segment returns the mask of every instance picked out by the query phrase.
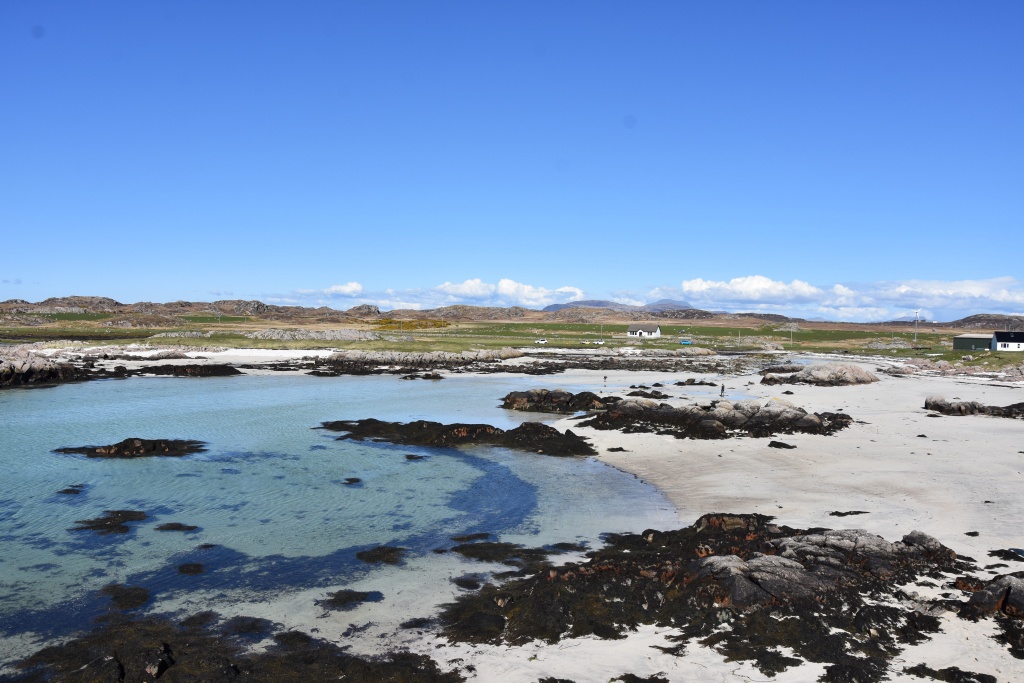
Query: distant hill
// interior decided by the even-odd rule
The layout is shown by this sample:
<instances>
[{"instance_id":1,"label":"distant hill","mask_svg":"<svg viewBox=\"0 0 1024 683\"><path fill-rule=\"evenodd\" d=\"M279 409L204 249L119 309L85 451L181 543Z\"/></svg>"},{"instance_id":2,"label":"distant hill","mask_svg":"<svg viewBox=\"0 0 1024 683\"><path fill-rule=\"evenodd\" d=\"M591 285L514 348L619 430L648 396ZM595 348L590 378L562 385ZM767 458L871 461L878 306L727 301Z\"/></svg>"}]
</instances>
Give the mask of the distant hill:
<instances>
[{"instance_id":1,"label":"distant hill","mask_svg":"<svg viewBox=\"0 0 1024 683\"><path fill-rule=\"evenodd\" d=\"M663 299L652 303L641 306L637 306L605 300L587 300L577 301L561 304L552 304L540 310L547 312L556 312L568 308L601 308L625 312L641 312L658 313L667 311L686 310L694 308L686 302Z\"/></svg>"},{"instance_id":2,"label":"distant hill","mask_svg":"<svg viewBox=\"0 0 1024 683\"><path fill-rule=\"evenodd\" d=\"M1024 330L1024 315L981 314L977 314L946 323L946 325L956 328L971 329L1010 330Z\"/></svg>"}]
</instances>

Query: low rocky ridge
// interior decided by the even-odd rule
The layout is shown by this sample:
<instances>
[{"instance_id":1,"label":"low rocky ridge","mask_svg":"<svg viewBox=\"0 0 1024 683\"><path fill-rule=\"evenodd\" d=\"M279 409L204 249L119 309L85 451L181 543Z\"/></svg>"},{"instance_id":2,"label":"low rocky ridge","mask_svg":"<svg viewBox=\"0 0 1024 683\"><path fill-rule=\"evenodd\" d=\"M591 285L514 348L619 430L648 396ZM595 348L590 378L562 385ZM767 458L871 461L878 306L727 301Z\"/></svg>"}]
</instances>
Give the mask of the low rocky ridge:
<instances>
[{"instance_id":1,"label":"low rocky ridge","mask_svg":"<svg viewBox=\"0 0 1024 683\"><path fill-rule=\"evenodd\" d=\"M0 359L0 387L34 386L70 382L83 379L82 373L74 366L68 363L62 363L38 356L28 356L21 358Z\"/></svg>"},{"instance_id":2,"label":"low rocky ridge","mask_svg":"<svg viewBox=\"0 0 1024 683\"><path fill-rule=\"evenodd\" d=\"M498 350L467 351L460 353L437 351L425 352L373 351L347 350L334 353L324 359L318 359L313 370L308 374L327 377L347 375L394 374L407 375L428 370L469 371L482 371L486 367L497 364L504 360L523 356L522 351L506 348Z\"/></svg>"},{"instance_id":3,"label":"low rocky ridge","mask_svg":"<svg viewBox=\"0 0 1024 683\"><path fill-rule=\"evenodd\" d=\"M1024 419L1024 402L1001 407L997 406L987 406L979 402L970 401L950 402L940 396L930 396L925 401L924 408L941 414L958 416L969 415L989 415L993 416L1020 419Z\"/></svg>"},{"instance_id":4,"label":"low rocky ridge","mask_svg":"<svg viewBox=\"0 0 1024 683\"><path fill-rule=\"evenodd\" d=\"M380 339L380 335L374 332L360 330L342 329L320 330L292 329L267 329L244 333L244 336L251 339L272 340L287 340L291 341L298 340L334 341L368 341Z\"/></svg>"},{"instance_id":5,"label":"low rocky ridge","mask_svg":"<svg viewBox=\"0 0 1024 683\"><path fill-rule=\"evenodd\" d=\"M528 422L508 431L485 424L446 424L421 420L407 423L387 422L371 418L360 420L323 422L322 428L332 431L346 432L338 440L376 440L405 445L444 447L453 447L476 444L498 446L556 456L593 455L597 452L582 438L568 429L564 434L545 424Z\"/></svg>"},{"instance_id":6,"label":"low rocky ridge","mask_svg":"<svg viewBox=\"0 0 1024 683\"><path fill-rule=\"evenodd\" d=\"M878 381L878 377L856 365L841 363L828 363L806 366L784 366L767 369L761 382L767 385L790 384L810 384L820 386L843 386L872 383Z\"/></svg>"},{"instance_id":7,"label":"low rocky ridge","mask_svg":"<svg viewBox=\"0 0 1024 683\"><path fill-rule=\"evenodd\" d=\"M512 391L502 399L502 408L521 411L553 413L571 413L601 409L610 404L620 401L620 397L601 397L596 394L587 391L576 394L562 390L533 389L526 391Z\"/></svg>"},{"instance_id":8,"label":"low rocky ridge","mask_svg":"<svg viewBox=\"0 0 1024 683\"><path fill-rule=\"evenodd\" d=\"M244 374L232 365L222 364L196 364L168 365L148 366L137 371L138 374L144 374L181 377L218 377Z\"/></svg>"},{"instance_id":9,"label":"low rocky ridge","mask_svg":"<svg viewBox=\"0 0 1024 683\"><path fill-rule=\"evenodd\" d=\"M407 375L428 370L446 370L450 372L513 373L536 375L556 374L572 369L654 371L739 374L754 371L761 361L757 356L722 357L709 350L688 348L675 351L634 350L625 354L607 348L597 353L568 353L548 352L529 358L522 350L506 348L498 350L466 351L461 353L441 352L427 352L369 351L351 350L335 353L324 359L318 359L309 374L328 377L346 375L393 374ZM278 369L299 369L293 365ZM522 362L509 362L522 358Z\"/></svg>"},{"instance_id":10,"label":"low rocky ridge","mask_svg":"<svg viewBox=\"0 0 1024 683\"><path fill-rule=\"evenodd\" d=\"M272 633L275 624L260 619L240 617L218 623L216 613L203 612L179 622L155 616L133 618L120 614L112 614L94 631L59 645L45 648L18 664L22 672L7 679L21 683L42 683L47 681L102 682L167 680L176 683L216 683L231 681L250 681L254 683L309 683L344 680L359 683L378 683L382 681L401 681L409 683L454 683L465 679L457 669L449 672L442 671L434 660L424 655L396 653L373 659L365 659L346 653L343 648L295 631ZM270 637L272 645L254 652L250 643Z\"/></svg>"},{"instance_id":11,"label":"low rocky ridge","mask_svg":"<svg viewBox=\"0 0 1024 683\"><path fill-rule=\"evenodd\" d=\"M682 656L690 640L712 647L730 659L749 660L768 677L809 660L827 665L823 681L864 683L885 680L891 662L906 645L926 640L941 627L938 613L963 606L969 619L995 614L1008 634L1020 633L1024 581L1014 577L994 579L967 604L952 598L972 583L951 578L976 568L972 560L960 557L926 534L914 531L895 544L861 530L800 530L774 524L764 515L709 514L683 530L609 536L605 548L588 553L589 561L544 568L533 576L485 586L445 607L441 619L444 635L454 642L522 644L537 639L553 643L568 637L620 638L643 623L677 629L676 645L664 650ZM903 591L900 587L923 579L943 583L950 598L926 602Z\"/></svg>"},{"instance_id":12,"label":"low rocky ridge","mask_svg":"<svg viewBox=\"0 0 1024 683\"><path fill-rule=\"evenodd\" d=\"M632 433L650 432L684 438L707 439L721 439L744 435L756 437L767 437L782 433L786 434L799 433L830 435L851 425L854 419L844 413L810 413L783 400L773 399L762 405L760 401L748 400L735 402L713 401L707 406L696 405L677 407L644 399L626 399L608 406L582 422L581 426Z\"/></svg>"},{"instance_id":13,"label":"low rocky ridge","mask_svg":"<svg viewBox=\"0 0 1024 683\"><path fill-rule=\"evenodd\" d=\"M127 459L145 457L178 457L206 451L206 443L196 440L156 439L127 438L115 444L100 446L64 447L55 449L54 452L68 454L83 454L90 458Z\"/></svg>"}]
</instances>

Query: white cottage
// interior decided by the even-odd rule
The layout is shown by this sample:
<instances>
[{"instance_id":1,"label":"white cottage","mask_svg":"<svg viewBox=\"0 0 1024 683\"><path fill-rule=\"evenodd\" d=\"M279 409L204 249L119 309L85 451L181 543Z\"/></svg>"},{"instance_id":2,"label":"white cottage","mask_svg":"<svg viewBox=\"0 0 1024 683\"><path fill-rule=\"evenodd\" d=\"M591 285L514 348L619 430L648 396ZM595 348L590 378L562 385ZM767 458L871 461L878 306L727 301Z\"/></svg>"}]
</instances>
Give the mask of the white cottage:
<instances>
[{"instance_id":1,"label":"white cottage","mask_svg":"<svg viewBox=\"0 0 1024 683\"><path fill-rule=\"evenodd\" d=\"M660 325L654 324L629 324L627 331L627 336L639 338L646 337L661 337L661 332Z\"/></svg>"},{"instance_id":2,"label":"white cottage","mask_svg":"<svg viewBox=\"0 0 1024 683\"><path fill-rule=\"evenodd\" d=\"M1024 351L1024 332L1000 332L998 331L993 334L991 349L993 351Z\"/></svg>"}]
</instances>

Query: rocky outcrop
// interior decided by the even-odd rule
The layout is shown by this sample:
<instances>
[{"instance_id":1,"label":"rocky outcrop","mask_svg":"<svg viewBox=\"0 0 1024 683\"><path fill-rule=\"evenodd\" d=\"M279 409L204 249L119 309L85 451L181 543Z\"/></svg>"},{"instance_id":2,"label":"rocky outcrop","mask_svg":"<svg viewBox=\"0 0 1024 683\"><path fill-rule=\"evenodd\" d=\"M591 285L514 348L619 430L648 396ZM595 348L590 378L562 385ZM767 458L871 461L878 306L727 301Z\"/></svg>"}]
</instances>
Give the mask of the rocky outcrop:
<instances>
[{"instance_id":1,"label":"rocky outcrop","mask_svg":"<svg viewBox=\"0 0 1024 683\"><path fill-rule=\"evenodd\" d=\"M981 589L973 594L961 613L970 618L976 618L993 614L997 612L1019 619L1024 619L1024 578L1011 575L996 577Z\"/></svg>"},{"instance_id":2,"label":"rocky outcrop","mask_svg":"<svg viewBox=\"0 0 1024 683\"><path fill-rule=\"evenodd\" d=\"M554 390L538 389L518 392L511 392L503 398L502 408L521 411L553 413L570 413L600 409L607 405L622 400L618 397L601 397L591 392L582 392L575 394L559 389Z\"/></svg>"},{"instance_id":3,"label":"rocky outcrop","mask_svg":"<svg viewBox=\"0 0 1024 683\"><path fill-rule=\"evenodd\" d=\"M790 374L775 373L767 372L760 383L769 385L788 384L810 384L820 386L843 386L878 382L878 377L856 365L840 363L827 363L807 366Z\"/></svg>"},{"instance_id":4,"label":"rocky outcrop","mask_svg":"<svg viewBox=\"0 0 1024 683\"><path fill-rule=\"evenodd\" d=\"M798 433L828 435L845 428L854 422L851 417L843 413L810 413L786 401L774 399L762 405L759 401L747 400L734 403L726 401L715 401L706 406L697 405L678 407L643 399L626 399L612 405L581 423L582 426L627 433L650 432L675 436L676 438L721 439L744 435L766 437L781 433L787 434Z\"/></svg>"},{"instance_id":5,"label":"rocky outcrop","mask_svg":"<svg viewBox=\"0 0 1024 683\"><path fill-rule=\"evenodd\" d=\"M674 354L678 356L687 357L712 356L717 355L717 352L711 349L689 346L685 346L685 347L675 350Z\"/></svg>"},{"instance_id":6,"label":"rocky outcrop","mask_svg":"<svg viewBox=\"0 0 1024 683\"><path fill-rule=\"evenodd\" d=\"M325 422L321 427L328 430L347 432L338 439L371 440L385 441L397 444L439 447L454 447L477 444L497 446L557 456L592 455L597 453L583 438L568 430L564 433L544 424L528 422L510 430L505 430L484 424L445 424L421 420L408 423L387 422L371 418L362 420Z\"/></svg>"},{"instance_id":7,"label":"rocky outcrop","mask_svg":"<svg viewBox=\"0 0 1024 683\"><path fill-rule=\"evenodd\" d=\"M466 351L460 353L437 351L425 352L377 351L349 350L337 352L318 362L316 368L308 374L327 377L345 375L392 374L408 375L427 370L472 371L480 371L500 363L503 360L523 356L522 352L514 348L492 350Z\"/></svg>"},{"instance_id":8,"label":"rocky outcrop","mask_svg":"<svg viewBox=\"0 0 1024 683\"><path fill-rule=\"evenodd\" d=\"M588 554L588 561L543 569L532 577L483 586L478 593L460 596L442 615L444 632L451 641L513 643L590 636L615 639L644 623L677 629L675 654L684 654L687 641L697 640L732 659L751 661L768 677L806 660L826 664L825 681L881 681L890 660L906 644L922 640L939 628L939 620L905 601L901 586L937 572L959 572L973 567L932 538L917 531L894 543L861 530L805 531L779 526L763 515L710 514L702 517L690 528L667 532L648 530L640 534L612 535L606 547Z\"/></svg>"},{"instance_id":9,"label":"rocky outcrop","mask_svg":"<svg viewBox=\"0 0 1024 683\"><path fill-rule=\"evenodd\" d=\"M83 454L90 458L127 459L146 457L178 457L206 451L206 445L203 441L187 440L159 439L155 440L136 438L129 438L115 444L102 446L65 447L56 449L53 452L68 454Z\"/></svg>"},{"instance_id":10,"label":"rocky outcrop","mask_svg":"<svg viewBox=\"0 0 1024 683\"><path fill-rule=\"evenodd\" d=\"M368 341L381 339L377 333L368 331L349 329L316 330L294 329L266 329L245 333L244 336L251 339L301 341L311 340L318 341Z\"/></svg>"},{"instance_id":11,"label":"rocky outcrop","mask_svg":"<svg viewBox=\"0 0 1024 683\"><path fill-rule=\"evenodd\" d=\"M363 304L351 308L345 311L347 315L359 318L376 317L380 316L380 311L377 305Z\"/></svg>"},{"instance_id":12,"label":"rocky outcrop","mask_svg":"<svg viewBox=\"0 0 1024 683\"><path fill-rule=\"evenodd\" d=\"M82 374L79 369L68 363L57 362L44 357L31 355L18 358L9 358L0 360L0 387L35 386L75 381L82 379Z\"/></svg>"},{"instance_id":13,"label":"rocky outcrop","mask_svg":"<svg viewBox=\"0 0 1024 683\"><path fill-rule=\"evenodd\" d=\"M1024 402L1001 407L997 406L988 406L979 402L969 401L949 402L945 398L937 396L930 396L925 400L924 409L947 415L957 416L972 415L987 415L1019 419L1024 419Z\"/></svg>"}]
</instances>

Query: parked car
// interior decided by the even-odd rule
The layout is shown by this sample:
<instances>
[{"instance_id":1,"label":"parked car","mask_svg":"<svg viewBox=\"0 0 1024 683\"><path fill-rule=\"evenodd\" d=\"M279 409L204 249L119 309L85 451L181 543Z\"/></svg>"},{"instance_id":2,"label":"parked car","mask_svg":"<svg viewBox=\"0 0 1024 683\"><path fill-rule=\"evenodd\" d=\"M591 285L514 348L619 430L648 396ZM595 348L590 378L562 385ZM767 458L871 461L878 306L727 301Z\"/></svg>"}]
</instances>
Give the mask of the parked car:
<instances>
[{"instance_id":1,"label":"parked car","mask_svg":"<svg viewBox=\"0 0 1024 683\"><path fill-rule=\"evenodd\" d=\"M586 345L589 345L591 342L588 340L583 340L579 343Z\"/></svg>"},{"instance_id":2,"label":"parked car","mask_svg":"<svg viewBox=\"0 0 1024 683\"><path fill-rule=\"evenodd\" d=\"M538 344L547 344L547 340L543 338L542 339L538 339L533 343Z\"/></svg>"},{"instance_id":3,"label":"parked car","mask_svg":"<svg viewBox=\"0 0 1024 683\"><path fill-rule=\"evenodd\" d=\"M686 345L691 345L692 341L688 339L681 339L680 341L679 339L679 344Z\"/></svg>"},{"instance_id":4,"label":"parked car","mask_svg":"<svg viewBox=\"0 0 1024 683\"><path fill-rule=\"evenodd\" d=\"M596 340L591 343L599 345L604 345L605 343L606 342L602 339L603 340Z\"/></svg>"}]
</instances>

